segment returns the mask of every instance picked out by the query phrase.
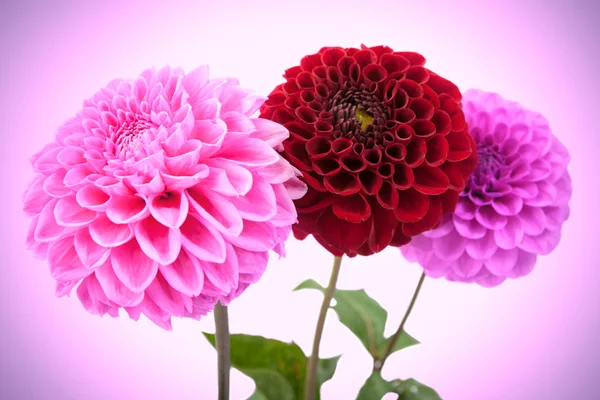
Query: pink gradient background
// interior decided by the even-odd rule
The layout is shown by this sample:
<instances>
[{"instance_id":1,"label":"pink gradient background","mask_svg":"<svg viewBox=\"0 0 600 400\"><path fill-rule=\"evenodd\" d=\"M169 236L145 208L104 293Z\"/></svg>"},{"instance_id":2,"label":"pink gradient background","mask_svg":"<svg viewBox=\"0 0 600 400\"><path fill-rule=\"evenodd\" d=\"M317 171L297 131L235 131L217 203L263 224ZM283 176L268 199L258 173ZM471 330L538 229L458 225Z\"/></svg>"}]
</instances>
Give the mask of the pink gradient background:
<instances>
[{"instance_id":1,"label":"pink gradient background","mask_svg":"<svg viewBox=\"0 0 600 400\"><path fill-rule=\"evenodd\" d=\"M597 126L600 59L597 22L600 3L576 1L379 1L235 1L156 2L90 1L1 2L0 6L0 71L2 94L0 98L2 191L0 256L1 280L0 399L216 399L216 354L200 333L214 329L211 317L200 322L176 320L171 333L158 329L145 319L137 323L125 318L101 318L85 313L75 296L57 300L46 264L33 258L24 248L27 220L21 211L21 194L32 174L27 158L53 138L54 128L77 111L83 99L116 77L133 77L148 66L178 65L188 69L209 62L214 76L238 76L243 84L265 94L280 81L283 70L298 63L301 57L326 45L352 46L385 44L399 50L416 50L428 57L428 67L457 83L462 90L472 87L496 91L547 115L557 135L570 150L574 191L571 217L565 226L562 243L552 255L542 258L531 275L492 290L428 279L407 329L423 343L391 357L384 371L385 378L414 377L436 388L445 399L478 400L597 399L600 395L600 292L598 151L600 142ZM312 240L290 241L288 259L273 260L263 279L230 307L232 331L296 341L305 351L309 350L321 297L315 292L290 293L292 288L309 276L326 284L332 258ZM345 260L338 287L349 289L364 288L390 311L388 333L394 332L421 271L401 259L396 249L388 249L376 257ZM368 354L331 312L322 344L322 356L343 354L335 379L323 386L324 399L353 399L371 368ZM253 390L252 381L235 370L232 374L232 400L247 398Z\"/></svg>"}]
</instances>

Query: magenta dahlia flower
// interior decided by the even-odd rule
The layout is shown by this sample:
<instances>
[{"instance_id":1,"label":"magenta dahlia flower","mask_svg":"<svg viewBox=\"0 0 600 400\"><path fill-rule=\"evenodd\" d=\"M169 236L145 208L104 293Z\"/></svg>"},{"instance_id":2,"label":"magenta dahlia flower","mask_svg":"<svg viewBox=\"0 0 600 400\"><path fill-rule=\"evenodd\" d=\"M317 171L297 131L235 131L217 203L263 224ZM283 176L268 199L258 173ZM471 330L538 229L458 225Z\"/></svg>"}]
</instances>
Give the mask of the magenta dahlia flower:
<instances>
[{"instance_id":1,"label":"magenta dahlia flower","mask_svg":"<svg viewBox=\"0 0 600 400\"><path fill-rule=\"evenodd\" d=\"M463 106L470 130L478 149L478 166L461 195L455 213L445 219L438 229L421 234L400 250L409 261L416 261L424 267L426 273L433 277L444 277L451 281L472 282L489 287L498 285L506 279L524 276L531 272L538 256L550 253L559 243L562 225L569 216L569 201L572 193L570 177L567 168L570 159L568 151L551 132L547 121L542 115L528 110L514 102L508 101L496 94L471 89L463 97Z\"/></svg>"},{"instance_id":2,"label":"magenta dahlia flower","mask_svg":"<svg viewBox=\"0 0 600 400\"><path fill-rule=\"evenodd\" d=\"M55 140L31 159L36 175L24 196L24 210L33 218L26 243L38 256L48 260L52 277L57 281L56 296L67 295L77 284L77 295L87 312L117 316L121 307L133 318L138 319L141 313L163 328L171 329L171 316L198 318L212 310L217 301L226 304L259 279L266 266L270 249L283 255L285 242L297 217L292 200L304 195L305 187L296 177L299 173L274 150L288 137L288 131L278 123L250 117L266 100L241 87L235 79L210 79L206 65L186 74L179 69L146 70L134 81L115 80L84 103L83 109L58 129Z\"/></svg>"}]
</instances>

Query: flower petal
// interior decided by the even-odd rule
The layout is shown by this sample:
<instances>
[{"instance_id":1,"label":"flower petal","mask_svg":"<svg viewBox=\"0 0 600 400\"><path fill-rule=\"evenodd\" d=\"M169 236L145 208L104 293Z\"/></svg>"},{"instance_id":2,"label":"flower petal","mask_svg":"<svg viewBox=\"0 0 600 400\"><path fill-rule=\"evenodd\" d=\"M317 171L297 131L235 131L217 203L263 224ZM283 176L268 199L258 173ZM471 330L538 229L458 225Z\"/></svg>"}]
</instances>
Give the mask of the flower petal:
<instances>
[{"instance_id":1,"label":"flower petal","mask_svg":"<svg viewBox=\"0 0 600 400\"><path fill-rule=\"evenodd\" d=\"M488 259L484 263L487 269L493 274L497 276L507 276L512 270L515 266L518 259L519 254L519 250L515 248L509 250L499 249Z\"/></svg>"},{"instance_id":2,"label":"flower petal","mask_svg":"<svg viewBox=\"0 0 600 400\"><path fill-rule=\"evenodd\" d=\"M213 156L216 158L223 158L239 165L251 167L257 167L270 165L276 163L279 159L279 155L275 150L260 139L248 138L239 141L233 145L222 148Z\"/></svg>"},{"instance_id":3,"label":"flower petal","mask_svg":"<svg viewBox=\"0 0 600 400\"><path fill-rule=\"evenodd\" d=\"M80 227L89 223L95 219L97 214L96 212L82 207L78 204L74 196L60 198L57 202L54 209L54 214L57 224L66 227Z\"/></svg>"},{"instance_id":4,"label":"flower petal","mask_svg":"<svg viewBox=\"0 0 600 400\"><path fill-rule=\"evenodd\" d=\"M182 246L186 249L193 255L197 257L201 260L220 263L224 262L226 254L225 243L222 235L206 221L201 217L189 215L180 229L181 233L181 240Z\"/></svg>"},{"instance_id":5,"label":"flower petal","mask_svg":"<svg viewBox=\"0 0 600 400\"><path fill-rule=\"evenodd\" d=\"M511 217L504 228L494 231L494 237L497 244L501 249L509 250L515 248L520 244L524 237L524 230L523 225L521 221L518 217Z\"/></svg>"},{"instance_id":6,"label":"flower petal","mask_svg":"<svg viewBox=\"0 0 600 400\"><path fill-rule=\"evenodd\" d=\"M244 221L243 229L240 235L236 237L228 237L229 240L233 245L249 251L267 251L273 249L279 242L278 232L270 223L264 222Z\"/></svg>"},{"instance_id":7,"label":"flower petal","mask_svg":"<svg viewBox=\"0 0 600 400\"><path fill-rule=\"evenodd\" d=\"M170 264L176 260L179 254L181 247L181 234L179 230L170 228L162 224L151 216L139 222L135 226L135 236L140 247L145 254L151 259L161 264L165 265Z\"/></svg>"},{"instance_id":8,"label":"flower petal","mask_svg":"<svg viewBox=\"0 0 600 400\"><path fill-rule=\"evenodd\" d=\"M199 215L221 232L236 236L240 234L243 228L243 220L235 206L231 203L230 199L223 196L210 190L206 190L200 185L196 188L190 188L187 192L187 196L192 207Z\"/></svg>"},{"instance_id":9,"label":"flower petal","mask_svg":"<svg viewBox=\"0 0 600 400\"><path fill-rule=\"evenodd\" d=\"M110 257L110 261L116 277L130 290L136 293L143 292L150 284L155 277L158 270L158 264L147 256L138 242L134 239L121 246L112 249Z\"/></svg>"},{"instance_id":10,"label":"flower petal","mask_svg":"<svg viewBox=\"0 0 600 400\"><path fill-rule=\"evenodd\" d=\"M485 260L491 257L496 251L498 247L495 241L493 231L488 231L482 238L478 239L472 239L467 241L465 248L467 254L471 257L478 260Z\"/></svg>"},{"instance_id":11,"label":"flower petal","mask_svg":"<svg viewBox=\"0 0 600 400\"><path fill-rule=\"evenodd\" d=\"M81 261L86 268L91 269L95 268L103 264L108 258L110 254L110 249L99 245L92 238L88 230L84 228L77 231L74 238L74 243L75 249Z\"/></svg>"},{"instance_id":12,"label":"flower petal","mask_svg":"<svg viewBox=\"0 0 600 400\"><path fill-rule=\"evenodd\" d=\"M48 259L51 275L54 279L63 281L78 280L90 275L93 272L83 266L74 247L74 238L70 236L54 242L48 249Z\"/></svg>"},{"instance_id":13,"label":"flower petal","mask_svg":"<svg viewBox=\"0 0 600 400\"><path fill-rule=\"evenodd\" d=\"M167 265L159 265L159 270L166 281L176 290L187 296L198 296L202 291L204 283L204 274L200 263L196 257L189 253L186 249L182 249L179 254L178 258L171 264Z\"/></svg>"},{"instance_id":14,"label":"flower petal","mask_svg":"<svg viewBox=\"0 0 600 400\"><path fill-rule=\"evenodd\" d=\"M218 289L224 293L230 293L238 287L239 281L239 271L238 258L233 248L230 244L226 244L226 260L222 263L201 262L201 266L208 280Z\"/></svg>"},{"instance_id":15,"label":"flower petal","mask_svg":"<svg viewBox=\"0 0 600 400\"><path fill-rule=\"evenodd\" d=\"M116 224L110 221L107 217L100 215L89 226L89 232L93 240L99 245L105 247L117 247L129 241L133 236L133 231L129 225L125 224Z\"/></svg>"},{"instance_id":16,"label":"flower petal","mask_svg":"<svg viewBox=\"0 0 600 400\"><path fill-rule=\"evenodd\" d=\"M144 297L143 291L139 291L135 293L122 283L115 273L112 266L111 261L107 261L101 266L95 270L95 275L107 298L118 305L124 307L131 307L139 305L142 301Z\"/></svg>"},{"instance_id":17,"label":"flower petal","mask_svg":"<svg viewBox=\"0 0 600 400\"><path fill-rule=\"evenodd\" d=\"M58 225L54 215L54 208L58 200L59 199L52 199L46 203L39 215L39 219L34 232L34 241L43 243L52 242L58 239L62 235L66 228Z\"/></svg>"},{"instance_id":18,"label":"flower petal","mask_svg":"<svg viewBox=\"0 0 600 400\"><path fill-rule=\"evenodd\" d=\"M181 192L173 192L169 193L165 193L160 195L152 196L148 199L149 210L153 217L164 226L174 229L179 228L184 222L187 216L189 204L187 196L182 194Z\"/></svg>"},{"instance_id":19,"label":"flower petal","mask_svg":"<svg viewBox=\"0 0 600 400\"><path fill-rule=\"evenodd\" d=\"M466 244L466 240L459 234L455 230L447 235L441 238L439 238L433 241L433 248L434 254L442 260L451 261L457 260L463 253L465 249Z\"/></svg>"}]
</instances>

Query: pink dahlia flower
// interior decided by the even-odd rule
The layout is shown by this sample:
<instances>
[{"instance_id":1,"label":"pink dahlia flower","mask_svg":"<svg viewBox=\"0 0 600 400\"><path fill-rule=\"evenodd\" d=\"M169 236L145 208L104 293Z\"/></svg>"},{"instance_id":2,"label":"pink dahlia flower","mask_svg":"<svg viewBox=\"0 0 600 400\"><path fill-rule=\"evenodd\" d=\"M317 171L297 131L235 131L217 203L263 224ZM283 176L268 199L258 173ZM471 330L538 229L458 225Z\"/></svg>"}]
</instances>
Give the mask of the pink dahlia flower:
<instances>
[{"instance_id":1,"label":"pink dahlia flower","mask_svg":"<svg viewBox=\"0 0 600 400\"><path fill-rule=\"evenodd\" d=\"M496 286L508 278L515 278L527 275L535 266L537 255L549 254L559 243L562 225L569 215L569 202L571 195L571 181L567 169L570 158L567 149L552 135L546 119L539 114L528 110L493 93L470 90L463 97L463 105L470 131L477 145L479 161L477 168L460 197L455 213L447 217L437 229L422 234L400 250L409 261L415 261L424 267L426 273L433 277L445 277L450 281L475 282L483 286Z\"/></svg>"},{"instance_id":2,"label":"pink dahlia flower","mask_svg":"<svg viewBox=\"0 0 600 400\"><path fill-rule=\"evenodd\" d=\"M32 162L36 175L24 196L24 210L33 218L26 242L37 256L48 260L52 277L57 281L56 296L66 295L77 285L77 294L85 309L94 314L117 316L121 307L136 321L142 313L162 328L171 329L171 316L198 318L212 310L217 301L226 304L259 279L267 264L269 249L283 255L285 242L297 217L292 200L302 196L306 188L297 178L298 172L274 150L288 137L287 129L272 121L250 117L266 100L240 87L235 79L209 79L207 66L185 74L182 70L166 68L146 71L133 81L115 80L84 103L83 109L59 128L54 141L33 157Z\"/></svg>"}]
</instances>

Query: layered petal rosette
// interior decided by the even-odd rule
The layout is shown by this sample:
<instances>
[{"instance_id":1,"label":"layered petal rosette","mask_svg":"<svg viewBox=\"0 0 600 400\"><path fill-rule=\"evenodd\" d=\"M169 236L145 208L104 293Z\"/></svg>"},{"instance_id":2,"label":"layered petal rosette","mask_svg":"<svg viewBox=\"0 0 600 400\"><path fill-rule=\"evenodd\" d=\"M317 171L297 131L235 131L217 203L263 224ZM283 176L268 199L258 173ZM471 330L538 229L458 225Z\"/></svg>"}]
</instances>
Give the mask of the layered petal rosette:
<instances>
[{"instance_id":1,"label":"layered petal rosette","mask_svg":"<svg viewBox=\"0 0 600 400\"><path fill-rule=\"evenodd\" d=\"M570 158L567 150L552 133L546 119L538 113L526 109L517 103L506 100L494 93L470 90L463 96L464 108L471 133L477 145L479 161L477 168L461 195L454 215L446 217L438 229L422 234L401 250L405 257L422 265L429 276L444 277L451 281L474 282L484 286L495 286L507 279L524 276L531 272L538 256L550 253L559 243L562 225L569 216L569 201L572 193L570 177L567 168Z\"/></svg>"},{"instance_id":2,"label":"layered petal rosette","mask_svg":"<svg viewBox=\"0 0 600 400\"><path fill-rule=\"evenodd\" d=\"M411 52L396 52L386 46L368 47L355 48L325 47L317 53L304 57L299 65L284 71L285 82L274 89L261 109L261 117L283 124L290 132L290 136L283 144L283 156L302 172L302 180L308 184L308 193L301 199L296 201L299 223L293 227L296 238L302 239L312 234L319 243L336 256L370 255L390 246L404 245L414 236L439 225L442 216L454 209L458 196L476 165L476 149L467 129L461 103L461 94L454 84L424 67L425 59L419 54Z\"/></svg>"},{"instance_id":3,"label":"layered petal rosette","mask_svg":"<svg viewBox=\"0 0 600 400\"><path fill-rule=\"evenodd\" d=\"M65 296L75 287L81 303L90 313L115 316L122 307L136 320L143 313L161 327L171 329L171 316L198 318L212 310L217 300L226 304L259 279L266 266L270 250L283 254L285 240L297 218L292 200L304 195L305 186L296 176L298 172L273 149L288 137L288 131L276 122L250 117L266 100L239 86L235 79L209 79L208 67L201 67L186 75L181 69L146 70L135 80L115 80L84 103L82 110L58 129L55 140L32 158L36 175L24 197L24 209L32 218L26 244L39 256L48 260L51 275L57 282L56 295Z\"/></svg>"}]
</instances>

